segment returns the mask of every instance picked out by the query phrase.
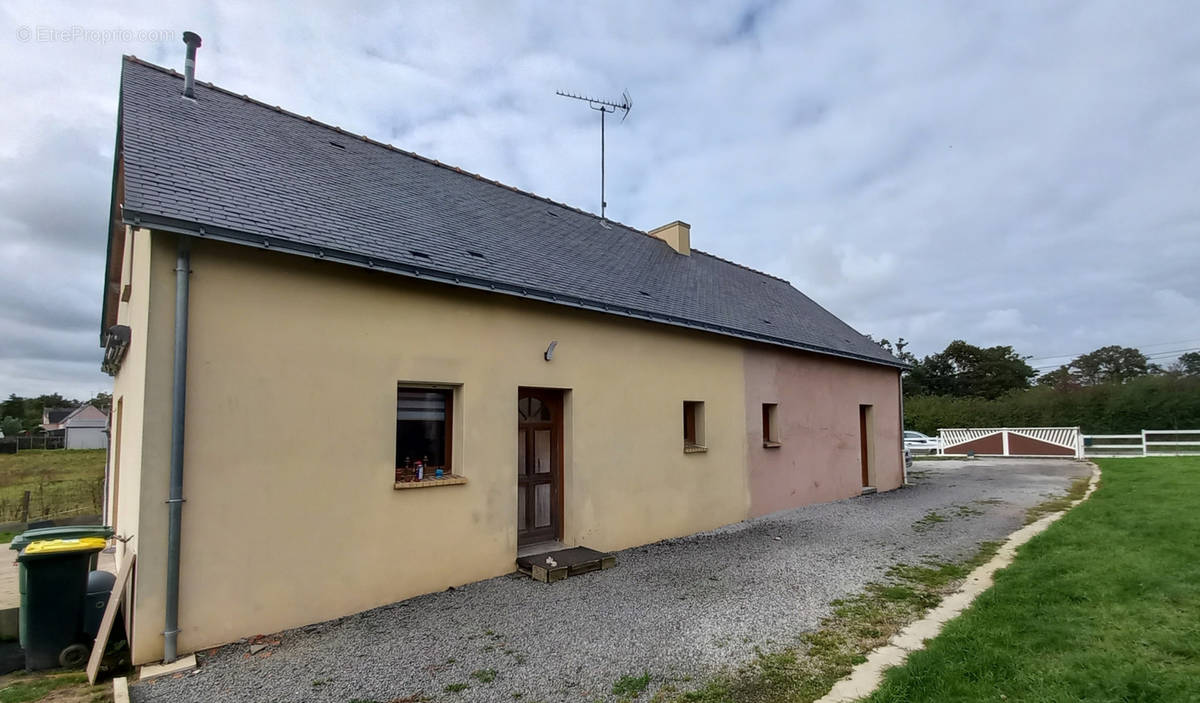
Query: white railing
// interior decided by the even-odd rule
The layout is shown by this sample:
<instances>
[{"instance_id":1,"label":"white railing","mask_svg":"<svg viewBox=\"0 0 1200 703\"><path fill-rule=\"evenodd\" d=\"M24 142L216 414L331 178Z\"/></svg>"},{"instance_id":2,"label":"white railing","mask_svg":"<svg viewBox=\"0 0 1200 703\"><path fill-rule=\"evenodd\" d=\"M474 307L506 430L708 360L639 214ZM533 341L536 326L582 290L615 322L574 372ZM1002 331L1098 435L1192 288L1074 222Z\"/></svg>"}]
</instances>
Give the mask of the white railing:
<instances>
[{"instance_id":1,"label":"white railing","mask_svg":"<svg viewBox=\"0 0 1200 703\"><path fill-rule=\"evenodd\" d=\"M1016 428L954 428L938 430L939 454L948 455L966 455L971 454L993 456L1065 456L1079 458L1083 456L1084 440L1078 427L1038 427Z\"/></svg>"},{"instance_id":2,"label":"white railing","mask_svg":"<svg viewBox=\"0 0 1200 703\"><path fill-rule=\"evenodd\" d=\"M1088 457L1131 457L1154 456L1200 456L1200 430L1144 430L1138 434L1083 435L1084 455Z\"/></svg>"}]
</instances>

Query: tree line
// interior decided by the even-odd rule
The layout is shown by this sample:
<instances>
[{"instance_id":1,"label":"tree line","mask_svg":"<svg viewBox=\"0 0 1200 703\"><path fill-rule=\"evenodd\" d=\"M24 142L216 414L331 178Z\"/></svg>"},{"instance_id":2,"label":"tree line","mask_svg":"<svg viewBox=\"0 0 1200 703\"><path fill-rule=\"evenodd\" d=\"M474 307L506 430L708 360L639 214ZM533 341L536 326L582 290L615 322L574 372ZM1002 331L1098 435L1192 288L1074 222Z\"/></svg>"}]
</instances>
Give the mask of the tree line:
<instances>
[{"instance_id":1,"label":"tree line","mask_svg":"<svg viewBox=\"0 0 1200 703\"><path fill-rule=\"evenodd\" d=\"M111 394L101 393L87 400L80 400L67 398L57 393L26 398L11 393L6 400L0 401L0 432L9 437L24 433L36 434L42 431L41 426L44 408L76 408L89 403L107 412L111 404Z\"/></svg>"},{"instance_id":2,"label":"tree line","mask_svg":"<svg viewBox=\"0 0 1200 703\"><path fill-rule=\"evenodd\" d=\"M1040 374L1011 346L978 347L961 340L952 341L943 351L919 358L906 350L908 344L903 338L894 343L884 339L879 344L911 366L904 374L905 426L932 435L938 428L1014 426L1081 426L1086 433L1131 433L1146 429L1200 429L1200 350L1185 353L1165 368L1136 348L1111 345L1077 356L1068 363Z\"/></svg>"}]
</instances>

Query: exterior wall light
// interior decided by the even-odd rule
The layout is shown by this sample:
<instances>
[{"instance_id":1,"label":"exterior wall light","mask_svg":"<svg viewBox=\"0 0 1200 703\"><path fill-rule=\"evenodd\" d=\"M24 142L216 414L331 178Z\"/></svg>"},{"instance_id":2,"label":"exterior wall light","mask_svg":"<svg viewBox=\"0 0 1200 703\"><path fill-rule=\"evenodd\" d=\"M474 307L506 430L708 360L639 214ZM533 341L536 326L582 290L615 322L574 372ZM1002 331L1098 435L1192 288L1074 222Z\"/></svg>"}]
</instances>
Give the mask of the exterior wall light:
<instances>
[{"instance_id":1,"label":"exterior wall light","mask_svg":"<svg viewBox=\"0 0 1200 703\"><path fill-rule=\"evenodd\" d=\"M544 354L544 359L548 362L552 360L555 349L557 345L557 340L553 340L555 341L551 341Z\"/></svg>"}]
</instances>

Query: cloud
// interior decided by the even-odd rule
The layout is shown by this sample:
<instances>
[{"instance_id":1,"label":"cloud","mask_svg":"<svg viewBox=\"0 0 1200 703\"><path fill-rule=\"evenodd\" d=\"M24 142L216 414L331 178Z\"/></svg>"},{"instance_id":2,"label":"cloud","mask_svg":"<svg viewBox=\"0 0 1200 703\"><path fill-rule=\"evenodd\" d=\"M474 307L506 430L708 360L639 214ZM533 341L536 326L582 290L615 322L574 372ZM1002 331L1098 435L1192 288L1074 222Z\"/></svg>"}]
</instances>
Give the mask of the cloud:
<instances>
[{"instance_id":1,"label":"cloud","mask_svg":"<svg viewBox=\"0 0 1200 703\"><path fill-rule=\"evenodd\" d=\"M500 4L480 2L373 4L353 15L315 3L275 6L195 2L179 9L148 2L79 6L27 1L0 8L0 26L166 29L166 41L19 41L13 32L0 38L6 96L8 109L0 117L0 393L57 390L81 396L105 388L96 343L121 52L180 68L183 28L200 32L199 78L580 207L599 209L597 116L583 105L554 96L556 88L614 97L628 88L635 108L625 123L607 123L609 216L645 230L677 218L692 223L693 246L785 278L866 334L908 339L915 354L932 353L956 337L985 344L1012 344L1033 357L1117 343L1145 347L1190 336L1199 346L1200 201L1193 196L1200 159L1193 133L1200 120L1200 30L1186 1L1134 7L1118 2L1020 4L787 2Z\"/></svg>"}]
</instances>

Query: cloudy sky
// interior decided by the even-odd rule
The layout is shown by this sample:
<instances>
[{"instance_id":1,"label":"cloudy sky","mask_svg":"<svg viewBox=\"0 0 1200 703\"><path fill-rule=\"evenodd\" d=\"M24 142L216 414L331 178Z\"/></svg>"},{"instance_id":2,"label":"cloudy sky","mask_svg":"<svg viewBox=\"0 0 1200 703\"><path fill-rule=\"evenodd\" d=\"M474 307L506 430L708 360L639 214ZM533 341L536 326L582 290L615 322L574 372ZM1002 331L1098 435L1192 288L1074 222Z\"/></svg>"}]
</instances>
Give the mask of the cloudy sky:
<instances>
[{"instance_id":1,"label":"cloudy sky","mask_svg":"<svg viewBox=\"0 0 1200 703\"><path fill-rule=\"evenodd\" d=\"M1010 344L1044 367L1107 344L1138 346L1167 362L1178 350L1200 348L1200 26L1191 2L710 2L501 2L364 5L357 14L302 3L208 3L195 0L170 10L163 2L82 3L8 2L0 13L0 313L0 393L88 395L111 386L99 369L98 333L120 59L125 52L182 71L185 28L202 34L198 78L588 210L598 210L598 133L595 112L553 94L557 88L616 98L626 88L635 100L631 116L608 131L609 217L645 230L678 218L692 223L693 246L788 279L865 334L909 340L916 354L932 353L956 337L981 345Z\"/></svg>"}]
</instances>

